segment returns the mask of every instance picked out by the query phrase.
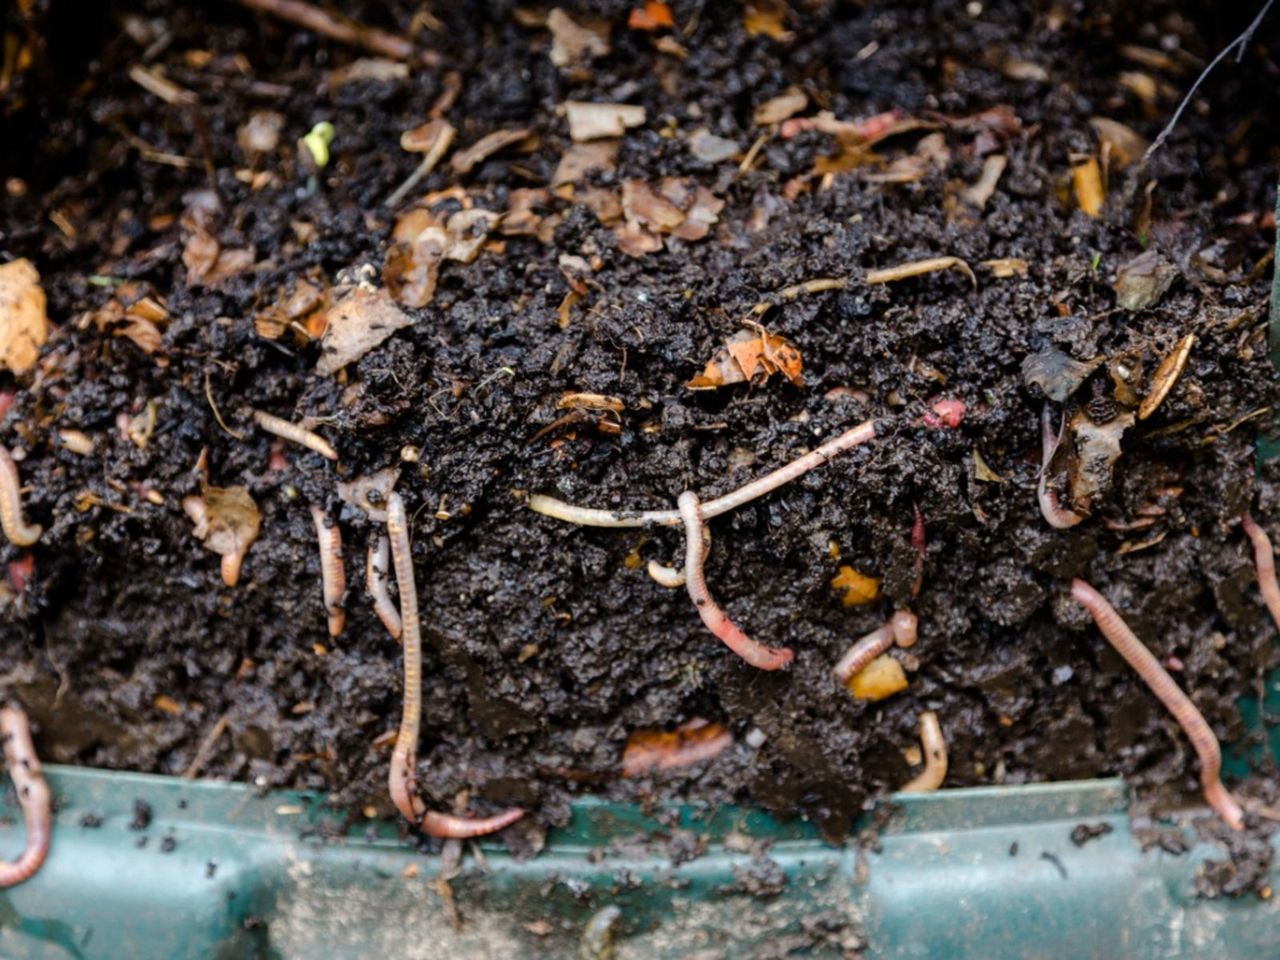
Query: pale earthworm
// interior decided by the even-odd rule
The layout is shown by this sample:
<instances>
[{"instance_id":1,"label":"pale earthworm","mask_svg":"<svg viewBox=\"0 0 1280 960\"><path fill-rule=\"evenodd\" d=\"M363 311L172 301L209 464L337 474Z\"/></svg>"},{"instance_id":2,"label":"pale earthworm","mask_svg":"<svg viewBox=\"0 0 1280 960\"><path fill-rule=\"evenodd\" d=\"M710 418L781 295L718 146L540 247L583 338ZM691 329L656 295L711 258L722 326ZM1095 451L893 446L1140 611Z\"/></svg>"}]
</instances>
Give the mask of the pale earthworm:
<instances>
[{"instance_id":1,"label":"pale earthworm","mask_svg":"<svg viewBox=\"0 0 1280 960\"><path fill-rule=\"evenodd\" d=\"M898 793L914 793L933 792L940 788L945 778L948 767L948 761L946 744L937 715L934 711L923 711L919 718L919 728L922 748L924 756L924 768L921 773L900 788Z\"/></svg>"},{"instance_id":2,"label":"pale earthworm","mask_svg":"<svg viewBox=\"0 0 1280 960\"><path fill-rule=\"evenodd\" d=\"M307 448L332 461L339 460L337 452L329 442L314 432L291 422L259 410L253 410L252 420L264 431Z\"/></svg>"},{"instance_id":3,"label":"pale earthworm","mask_svg":"<svg viewBox=\"0 0 1280 960\"><path fill-rule=\"evenodd\" d=\"M0 888L7 888L23 882L33 876L40 868L48 855L52 831L52 798L31 738L27 716L20 707L8 706L0 710L0 731L6 761L19 803L23 810L26 830L26 842L23 852L16 861L0 863Z\"/></svg>"},{"instance_id":4,"label":"pale earthworm","mask_svg":"<svg viewBox=\"0 0 1280 960\"><path fill-rule=\"evenodd\" d=\"M911 535L911 545L916 554L916 558L914 566L914 576L911 594L912 598L918 597L923 584L924 567L927 548L925 520L923 514L918 505L914 507L914 517Z\"/></svg>"},{"instance_id":5,"label":"pale earthworm","mask_svg":"<svg viewBox=\"0 0 1280 960\"><path fill-rule=\"evenodd\" d=\"M646 568L648 575L661 586L671 589L676 589L686 585L687 580L684 569L661 564L654 560L650 560Z\"/></svg>"},{"instance_id":6,"label":"pale earthworm","mask_svg":"<svg viewBox=\"0 0 1280 960\"><path fill-rule=\"evenodd\" d=\"M43 532L43 527L38 524L28 524L23 517L21 499L21 484L17 466L7 448L0 445L0 527L10 542L18 546L31 546L37 541Z\"/></svg>"},{"instance_id":7,"label":"pale earthworm","mask_svg":"<svg viewBox=\"0 0 1280 960\"><path fill-rule=\"evenodd\" d=\"M1038 480L1037 493L1040 509L1043 517L1054 529L1067 529L1075 526L1084 520L1085 516L1060 505L1057 493L1048 486L1049 466L1060 441L1060 433L1053 431L1050 405L1046 402L1041 413L1042 439L1042 465Z\"/></svg>"},{"instance_id":8,"label":"pale earthworm","mask_svg":"<svg viewBox=\"0 0 1280 960\"><path fill-rule=\"evenodd\" d=\"M1104 597L1089 584L1078 578L1072 581L1071 597L1088 611L1105 638L1144 681L1186 733L1199 758L1203 792L1206 801L1233 830L1243 829L1242 809L1220 781L1221 755L1218 740L1200 712Z\"/></svg>"},{"instance_id":9,"label":"pale earthworm","mask_svg":"<svg viewBox=\"0 0 1280 960\"><path fill-rule=\"evenodd\" d=\"M1259 589L1268 610L1275 624L1280 628L1280 586L1277 582L1274 554L1270 540L1265 532L1253 519L1247 511L1241 518L1242 528L1251 541L1254 549L1256 572Z\"/></svg>"},{"instance_id":10,"label":"pale earthworm","mask_svg":"<svg viewBox=\"0 0 1280 960\"><path fill-rule=\"evenodd\" d=\"M322 508L312 504L311 512L320 548L323 599L327 615L329 634L335 638L342 633L345 626L345 611L343 605L346 583L341 531L337 523L330 520Z\"/></svg>"},{"instance_id":11,"label":"pale earthworm","mask_svg":"<svg viewBox=\"0 0 1280 960\"><path fill-rule=\"evenodd\" d=\"M892 618L854 643L831 671L839 683L845 684L864 669L869 663L884 653L896 642L900 647L907 648L916 643L918 622L914 613L904 609L895 612Z\"/></svg>"},{"instance_id":12,"label":"pale earthworm","mask_svg":"<svg viewBox=\"0 0 1280 960\"><path fill-rule=\"evenodd\" d=\"M388 541L385 536L378 536L375 541L370 542L367 554L366 571L366 586L373 603L375 613L393 638L400 641L402 633L402 624L399 612L390 596L387 583L390 563Z\"/></svg>"},{"instance_id":13,"label":"pale earthworm","mask_svg":"<svg viewBox=\"0 0 1280 960\"><path fill-rule=\"evenodd\" d=\"M489 818L467 818L428 811L415 793L416 779L415 772L421 710L421 638L416 588L405 507L399 493L392 492L387 499L387 526L400 600L404 664L404 696L402 717L390 763L389 788L394 805L404 817L430 836L446 838L470 838L502 830L525 815L521 808L513 808Z\"/></svg>"},{"instance_id":14,"label":"pale earthworm","mask_svg":"<svg viewBox=\"0 0 1280 960\"><path fill-rule=\"evenodd\" d=\"M794 658L794 651L789 648L772 648L755 641L733 623L710 595L706 584L704 567L707 549L704 533L704 523L700 514L698 496L691 491L684 491L678 499L678 509L685 526L686 538L685 576L688 593L707 628L731 650L751 665L763 670L776 670L789 664Z\"/></svg>"}]
</instances>

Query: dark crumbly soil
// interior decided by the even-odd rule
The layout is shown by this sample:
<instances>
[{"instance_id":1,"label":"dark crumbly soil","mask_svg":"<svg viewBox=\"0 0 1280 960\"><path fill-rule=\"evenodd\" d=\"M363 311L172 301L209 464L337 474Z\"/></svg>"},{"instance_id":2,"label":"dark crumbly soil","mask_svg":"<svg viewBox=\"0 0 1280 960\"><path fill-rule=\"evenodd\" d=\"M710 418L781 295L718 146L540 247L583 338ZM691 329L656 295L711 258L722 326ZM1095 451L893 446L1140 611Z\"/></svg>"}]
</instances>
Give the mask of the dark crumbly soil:
<instances>
[{"instance_id":1,"label":"dark crumbly soil","mask_svg":"<svg viewBox=\"0 0 1280 960\"><path fill-rule=\"evenodd\" d=\"M338 511L335 482L397 463L406 443L424 451L404 472L426 630L422 788L440 808L468 790L475 811L518 802L534 813L509 839L527 851L583 790L641 802L681 797L746 803L815 819L830 837L844 836L866 800L905 781L919 711L938 710L947 735L952 786L1125 774L1163 807L1197 793L1195 760L1167 717L1064 595L1071 576L1084 575L1112 599L1160 657L1181 660L1179 677L1224 740L1244 735L1236 703L1277 659L1237 517L1246 507L1279 532L1280 489L1255 476L1252 425L1223 429L1278 398L1265 348L1266 256L1275 179L1274 64L1263 45L1214 76L1170 143L1145 170L1113 174L1102 220L1071 209L1058 191L1074 152L1097 149L1087 119L1105 114L1153 137L1173 98L1151 115L1119 85L1125 43L1158 48L1170 37L1204 61L1242 25L1163 3L1104 14L1061 3L1061 25L1021 4L948 4L796 5L790 41L748 36L733 3L674 4L688 59L655 53L647 36L624 29L627 3L597 6L615 24L612 54L571 80L549 63L547 31L520 26L508 4L437 4L441 33L423 35L443 63L402 80L328 86L326 74L358 53L236 8L234 4L106 3L73 29L48 14L49 59L9 99L0 163L27 191L0 199L0 253L37 263L59 333L45 349L57 371L23 384L2 426L5 444L25 450L26 512L45 526L27 591L5 611L0 669L38 722L41 754L52 762L181 773L220 715L230 723L204 774L317 789L386 811L387 750L374 744L399 717L399 653L370 611L359 566L372 524L349 507L340 514L349 556L348 631L334 643L327 637L309 502ZM532 156L496 156L463 178L443 168L426 187L464 183L479 205L504 211L510 189L545 183L569 140L555 107L565 99L628 100L649 111L600 182L691 175L728 201L710 237L634 260L585 208L570 211L549 245L518 237L468 266L448 265L435 304L337 380L315 374L315 347L286 352L256 336L251 315L292 277L381 263L393 218L378 204L417 162L398 148L399 132L423 121L448 68L462 71L463 91L449 114L464 145L501 126L532 125L542 138ZM1009 103L1023 123L997 191L975 222L949 221L942 207L950 179L972 184L983 166L970 133L949 129L950 166L911 185L871 183L852 173L786 203L782 186L832 147L820 133L769 141L750 174L693 159L683 137L700 125L749 145L753 106L795 84L843 119L894 108L959 116ZM1081 527L1053 532L1036 509L1039 393L1023 386L1021 360L1051 343L1081 358L1141 348L1148 369L1187 331L1199 337L1183 380L1154 417L1128 432L1114 492ZM887 436L712 524L711 588L749 633L798 651L791 671L765 675L742 664L703 629L683 592L659 589L633 559L670 561L682 547L678 532L581 530L529 513L523 500L538 490L593 506L667 507L684 488L719 495L869 416L918 411L944 394L969 405L960 431L924 431L905 415ZM957 273L806 297L771 312L768 326L800 346L807 382L694 393L683 387L753 303L788 284L940 255L1025 258L1029 277L969 283ZM223 209L217 234L227 247L251 245L266 265L213 291L188 287L176 218L189 191L208 188L190 113L142 92L126 75L144 51L119 25L138 16L160 41L149 56L202 101ZM929 545L911 689L875 706L854 702L827 672L842 650L909 596L913 555L907 539L916 505L927 517ZM214 484L247 484L264 517L239 587L227 590L178 503L199 487L193 466L206 448ZM627 732L700 718L727 724L737 741L711 763L651 779L617 776ZM147 280L169 301L164 367L123 339L70 322L110 296L91 274ZM1143 247L1133 225L1152 183L1152 242L1180 271L1156 308L1116 312L1109 279ZM622 432L529 441L566 390L612 393L626 402ZM320 416L342 465L291 447L284 471L268 471L270 438L247 427L250 405L296 420ZM255 192L237 178L236 126L267 106L288 116L282 149L264 164L279 181ZM604 261L589 299L561 330L559 256L597 249ZM321 118L335 123L334 159L314 194L295 171L292 143ZM833 542L845 562L886 579L880 604L844 610L830 587ZM158 403L158 434L144 450L121 438L116 416ZM347 12L396 30L408 24L413 4L351 3ZM1129 535L1106 529L1171 487L1158 525ZM1044 66L1049 83L1006 78L991 50ZM97 453L78 457L53 442L59 427L93 434ZM195 161L186 170L142 159L137 140ZM205 395L206 377L215 401L243 442L220 429ZM125 509L75 507L84 490ZM1004 481L976 480L975 449ZM748 229L754 208L771 209L766 230ZM142 480L164 493L163 506L137 495ZM1160 535L1159 543L1122 555L1120 545ZM1195 72L1159 77L1185 90Z\"/></svg>"}]
</instances>

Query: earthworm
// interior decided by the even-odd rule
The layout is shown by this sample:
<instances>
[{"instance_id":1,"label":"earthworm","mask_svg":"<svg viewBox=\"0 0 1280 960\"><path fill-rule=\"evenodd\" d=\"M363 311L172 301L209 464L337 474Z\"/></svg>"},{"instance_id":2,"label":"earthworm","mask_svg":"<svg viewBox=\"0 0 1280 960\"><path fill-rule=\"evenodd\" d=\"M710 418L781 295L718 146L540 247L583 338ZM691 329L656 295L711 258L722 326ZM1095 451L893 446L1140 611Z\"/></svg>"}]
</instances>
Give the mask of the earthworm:
<instances>
[{"instance_id":1,"label":"earthworm","mask_svg":"<svg viewBox=\"0 0 1280 960\"><path fill-rule=\"evenodd\" d=\"M402 815L412 823L420 822L420 828L430 836L469 838L501 830L525 815L521 808L513 808L493 817L476 819L436 813L427 810L421 800L414 795L416 758L421 711L421 638L416 588L405 508L401 496L393 491L387 499L387 528L400 598L404 663L404 698L401 722L392 755L389 773L389 789L394 804Z\"/></svg>"},{"instance_id":2,"label":"earthworm","mask_svg":"<svg viewBox=\"0 0 1280 960\"><path fill-rule=\"evenodd\" d=\"M925 521L918 504L914 508L914 518L911 536L911 545L917 555L915 560L913 585L911 594L912 598L918 597L923 583L924 566L927 547Z\"/></svg>"},{"instance_id":3,"label":"earthworm","mask_svg":"<svg viewBox=\"0 0 1280 960\"><path fill-rule=\"evenodd\" d=\"M0 863L0 888L7 888L23 882L31 877L38 871L48 855L52 830L51 795L32 741L27 716L20 707L8 706L0 710L0 736L3 740L5 758L18 799L23 810L26 829L26 843L23 852L16 861Z\"/></svg>"},{"instance_id":4,"label":"earthworm","mask_svg":"<svg viewBox=\"0 0 1280 960\"><path fill-rule=\"evenodd\" d=\"M1280 586L1277 582L1274 554L1270 540L1264 530L1253 519L1248 511L1241 516L1242 527L1254 546L1256 572L1259 588L1267 608L1274 622L1280 628Z\"/></svg>"},{"instance_id":5,"label":"earthworm","mask_svg":"<svg viewBox=\"0 0 1280 960\"><path fill-rule=\"evenodd\" d=\"M937 715L934 711L925 711L920 714L919 721L920 737L924 755L924 768L922 772L899 789L899 793L919 793L935 791L943 784L948 768L947 748Z\"/></svg>"},{"instance_id":6,"label":"earthworm","mask_svg":"<svg viewBox=\"0 0 1280 960\"><path fill-rule=\"evenodd\" d=\"M710 595L706 585L704 566L706 555L706 542L704 538L704 524L699 514L699 499L693 491L685 491L678 499L679 512L684 522L686 534L686 552L685 573L687 590L704 623L710 631L735 653L751 665L764 670L776 670L789 664L794 658L794 651L789 648L771 648L752 639L733 623Z\"/></svg>"},{"instance_id":7,"label":"earthworm","mask_svg":"<svg viewBox=\"0 0 1280 960\"><path fill-rule=\"evenodd\" d=\"M1221 754L1217 738L1200 712L1104 597L1089 584L1078 578L1072 581L1071 597L1088 611L1105 638L1138 674L1184 730L1198 756L1201 768L1201 781L1205 799L1227 824L1237 831L1243 828L1242 809L1220 781Z\"/></svg>"},{"instance_id":8,"label":"earthworm","mask_svg":"<svg viewBox=\"0 0 1280 960\"><path fill-rule=\"evenodd\" d=\"M833 674L840 684L845 684L877 657L885 653L895 641L902 648L913 646L917 638L917 618L911 611L903 609L895 612L891 619L853 644L833 669Z\"/></svg>"},{"instance_id":9,"label":"earthworm","mask_svg":"<svg viewBox=\"0 0 1280 960\"><path fill-rule=\"evenodd\" d=\"M402 624L400 615L388 592L387 578L389 571L389 551L387 537L379 536L376 540L370 542L367 554L366 573L366 584L368 593L372 599L375 613L394 639L401 640Z\"/></svg>"},{"instance_id":10,"label":"earthworm","mask_svg":"<svg viewBox=\"0 0 1280 960\"><path fill-rule=\"evenodd\" d=\"M650 560L646 569L649 576L661 586L672 589L676 589L686 585L687 580L684 569L661 564L654 560Z\"/></svg>"},{"instance_id":11,"label":"earthworm","mask_svg":"<svg viewBox=\"0 0 1280 960\"><path fill-rule=\"evenodd\" d=\"M316 505L311 505L311 512L320 547L323 598L328 620L329 634L334 637L340 636L345 626L345 612L343 605L346 583L341 531L337 523L330 521L323 509Z\"/></svg>"},{"instance_id":12,"label":"earthworm","mask_svg":"<svg viewBox=\"0 0 1280 960\"><path fill-rule=\"evenodd\" d=\"M259 410L253 410L252 420L262 429L267 432L305 447L332 461L339 460L337 452L329 442L319 435L296 424Z\"/></svg>"},{"instance_id":13,"label":"earthworm","mask_svg":"<svg viewBox=\"0 0 1280 960\"><path fill-rule=\"evenodd\" d=\"M28 524L23 517L21 499L21 485L17 467L6 447L0 445L0 527L10 542L18 546L31 546L38 540L44 530L40 524Z\"/></svg>"},{"instance_id":14,"label":"earthworm","mask_svg":"<svg viewBox=\"0 0 1280 960\"><path fill-rule=\"evenodd\" d=\"M1048 486L1049 465L1057 449L1061 434L1053 431L1051 410L1047 401L1041 413L1042 437L1042 467L1039 475L1037 491L1038 501L1042 515L1048 524L1057 529L1065 529L1073 527L1084 520L1085 516L1060 506L1057 493Z\"/></svg>"}]
</instances>

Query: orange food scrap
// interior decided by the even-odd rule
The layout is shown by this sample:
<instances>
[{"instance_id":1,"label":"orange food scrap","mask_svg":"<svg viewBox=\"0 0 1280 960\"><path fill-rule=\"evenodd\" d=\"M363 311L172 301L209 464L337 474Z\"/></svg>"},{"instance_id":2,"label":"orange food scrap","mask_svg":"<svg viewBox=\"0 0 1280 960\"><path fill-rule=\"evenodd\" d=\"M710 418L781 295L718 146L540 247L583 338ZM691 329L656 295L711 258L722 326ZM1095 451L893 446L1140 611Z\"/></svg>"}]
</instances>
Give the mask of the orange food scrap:
<instances>
[{"instance_id":1,"label":"orange food scrap","mask_svg":"<svg viewBox=\"0 0 1280 960\"><path fill-rule=\"evenodd\" d=\"M832 589L843 593L842 602L845 607L862 605L875 601L879 595L880 579L861 574L849 565L842 565L831 582Z\"/></svg>"},{"instance_id":2,"label":"orange food scrap","mask_svg":"<svg viewBox=\"0 0 1280 960\"><path fill-rule=\"evenodd\" d=\"M1097 218L1101 212L1105 195L1097 156L1089 155L1072 164L1072 180L1077 204L1084 213L1093 218Z\"/></svg>"},{"instance_id":3,"label":"orange food scrap","mask_svg":"<svg viewBox=\"0 0 1280 960\"><path fill-rule=\"evenodd\" d=\"M785 22L788 11L787 5L779 0L757 0L747 4L743 16L743 26L747 33L753 36L764 35L776 40L785 41L792 39L793 34L786 29Z\"/></svg>"},{"instance_id":4,"label":"orange food scrap","mask_svg":"<svg viewBox=\"0 0 1280 960\"><path fill-rule=\"evenodd\" d=\"M848 680L846 686L855 698L875 702L893 695L906 689L909 685L901 664L891 656L886 654L878 657Z\"/></svg>"},{"instance_id":5,"label":"orange food scrap","mask_svg":"<svg viewBox=\"0 0 1280 960\"><path fill-rule=\"evenodd\" d=\"M628 19L628 28L652 32L673 28L674 24L674 19L669 5L661 0L648 0L640 7L633 8Z\"/></svg>"},{"instance_id":6,"label":"orange food scrap","mask_svg":"<svg viewBox=\"0 0 1280 960\"><path fill-rule=\"evenodd\" d=\"M625 777L640 776L653 771L671 769L687 766L713 758L733 742L732 734L719 724L695 720L673 731L639 729L631 732L623 753L622 772Z\"/></svg>"},{"instance_id":7,"label":"orange food scrap","mask_svg":"<svg viewBox=\"0 0 1280 960\"><path fill-rule=\"evenodd\" d=\"M742 382L767 381L774 373L780 373L798 387L803 387L802 358L798 348L783 337L758 329L742 329L729 338L707 363L702 373L692 378L686 385L694 390L713 389Z\"/></svg>"}]
</instances>

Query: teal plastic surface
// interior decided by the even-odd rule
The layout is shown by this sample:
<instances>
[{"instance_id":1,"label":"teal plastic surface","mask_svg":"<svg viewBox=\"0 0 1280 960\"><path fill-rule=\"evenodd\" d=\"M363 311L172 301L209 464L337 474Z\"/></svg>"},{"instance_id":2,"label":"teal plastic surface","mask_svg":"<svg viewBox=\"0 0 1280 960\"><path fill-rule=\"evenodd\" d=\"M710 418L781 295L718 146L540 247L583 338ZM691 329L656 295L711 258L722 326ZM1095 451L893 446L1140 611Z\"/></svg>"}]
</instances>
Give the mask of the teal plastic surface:
<instances>
[{"instance_id":1,"label":"teal plastic surface","mask_svg":"<svg viewBox=\"0 0 1280 960\"><path fill-rule=\"evenodd\" d=\"M450 882L457 923L436 884L442 860L422 855L385 823L346 831L317 795L287 792L258 795L248 786L54 767L48 777L60 801L51 856L37 877L0 895L0 956L8 958L360 958L575 958L587 923L603 906L618 906L616 960L790 956L894 958L1267 958L1280 951L1280 902L1255 898L1206 900L1195 897L1195 871L1216 851L1203 845L1181 855L1142 850L1129 828L1125 787L1111 780L896 796L881 809L878 847L829 847L803 822L780 823L758 812L680 808L660 822L633 809L583 799L540 856L522 863L488 844ZM694 831L707 845L704 855L677 865L664 853L672 828ZM8 807L9 823L0 828L0 855L22 848L22 828L16 807ZM1111 830L1079 846L1070 837L1080 824ZM136 830L136 802L151 809L149 825ZM752 876L776 893L746 891ZM764 858L753 858L752 843L767 840Z\"/></svg>"}]
</instances>

